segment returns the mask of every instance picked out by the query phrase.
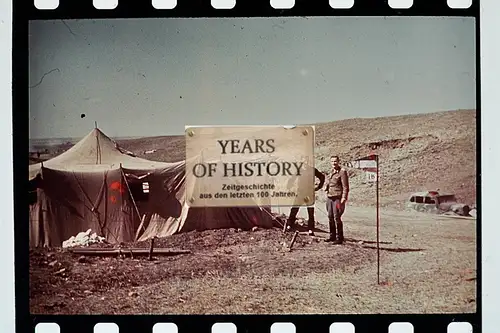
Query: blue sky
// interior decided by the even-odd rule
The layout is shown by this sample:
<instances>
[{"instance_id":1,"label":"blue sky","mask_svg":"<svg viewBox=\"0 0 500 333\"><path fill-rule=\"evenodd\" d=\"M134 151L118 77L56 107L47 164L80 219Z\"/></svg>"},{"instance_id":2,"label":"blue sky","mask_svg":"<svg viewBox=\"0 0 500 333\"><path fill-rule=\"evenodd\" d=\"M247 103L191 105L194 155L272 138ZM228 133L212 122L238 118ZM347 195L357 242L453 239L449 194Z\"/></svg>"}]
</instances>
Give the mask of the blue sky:
<instances>
[{"instance_id":1,"label":"blue sky","mask_svg":"<svg viewBox=\"0 0 500 333\"><path fill-rule=\"evenodd\" d=\"M315 123L349 118L386 116L476 108L475 23L473 18L406 17L372 18L335 17L331 18L169 19L33 21L30 27L30 138L81 137L93 129L95 120L106 134L115 137L183 134L185 125L255 125Z\"/></svg>"}]
</instances>

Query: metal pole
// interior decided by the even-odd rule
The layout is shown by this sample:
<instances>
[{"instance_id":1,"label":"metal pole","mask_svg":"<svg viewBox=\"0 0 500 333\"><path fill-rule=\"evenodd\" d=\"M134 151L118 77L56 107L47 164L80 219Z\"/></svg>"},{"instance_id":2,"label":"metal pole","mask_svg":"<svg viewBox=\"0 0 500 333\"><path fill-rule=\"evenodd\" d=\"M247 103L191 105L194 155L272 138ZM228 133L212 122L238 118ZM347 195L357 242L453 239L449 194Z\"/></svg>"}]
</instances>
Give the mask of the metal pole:
<instances>
[{"instance_id":1,"label":"metal pole","mask_svg":"<svg viewBox=\"0 0 500 333\"><path fill-rule=\"evenodd\" d=\"M380 284L380 250L379 243L380 245L379 234L379 227L380 229L379 222L379 158L378 153L376 156L375 154L377 166L376 167L376 215L377 221L376 219L377 227L377 283Z\"/></svg>"}]
</instances>

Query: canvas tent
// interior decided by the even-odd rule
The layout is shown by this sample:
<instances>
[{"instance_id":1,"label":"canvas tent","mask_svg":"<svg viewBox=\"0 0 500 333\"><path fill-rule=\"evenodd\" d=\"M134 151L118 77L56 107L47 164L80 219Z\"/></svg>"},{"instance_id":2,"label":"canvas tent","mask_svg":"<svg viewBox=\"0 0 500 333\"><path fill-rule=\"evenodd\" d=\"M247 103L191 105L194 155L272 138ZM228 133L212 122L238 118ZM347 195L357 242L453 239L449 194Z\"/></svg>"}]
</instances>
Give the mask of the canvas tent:
<instances>
[{"instance_id":1,"label":"canvas tent","mask_svg":"<svg viewBox=\"0 0 500 333\"><path fill-rule=\"evenodd\" d=\"M30 184L36 194L30 204L30 246L60 246L64 240L89 229L106 238L108 242L115 243L132 241L137 237L139 241L148 239L154 236L163 237L177 233L190 231L233 227L238 228L249 228L256 226L268 228L273 226L273 220L269 209L264 207L190 208L185 203L185 161L173 163L156 162L140 158L122 149L112 140L96 128L71 148L54 158L42 163L30 165L29 170Z\"/></svg>"}]
</instances>

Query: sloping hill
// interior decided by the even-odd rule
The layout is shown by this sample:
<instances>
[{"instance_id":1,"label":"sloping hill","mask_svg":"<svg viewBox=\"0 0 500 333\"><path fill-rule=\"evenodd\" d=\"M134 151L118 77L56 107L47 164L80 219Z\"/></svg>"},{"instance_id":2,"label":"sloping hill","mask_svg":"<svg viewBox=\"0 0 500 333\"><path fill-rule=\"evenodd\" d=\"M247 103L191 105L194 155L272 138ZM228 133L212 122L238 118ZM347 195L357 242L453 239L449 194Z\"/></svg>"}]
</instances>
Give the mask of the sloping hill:
<instances>
[{"instance_id":1,"label":"sloping hill","mask_svg":"<svg viewBox=\"0 0 500 333\"><path fill-rule=\"evenodd\" d=\"M412 192L431 189L455 193L459 201L474 205L476 201L476 110L460 110L414 115L365 119L352 119L316 124L316 167L326 173L329 169L329 155L339 155L344 162L368 155L374 145L380 157L380 193L381 205L401 206ZM158 161L172 162L185 159L185 142L183 136L161 136L118 140L121 146L143 158ZM364 174L356 170L351 170L351 190L350 203L358 205L375 205L375 186L364 183ZM317 196L320 200L325 196L321 193Z\"/></svg>"},{"instance_id":2,"label":"sloping hill","mask_svg":"<svg viewBox=\"0 0 500 333\"><path fill-rule=\"evenodd\" d=\"M406 199L411 192L432 189L455 193L458 199L469 204L475 203L476 197L476 110L461 110L426 114L368 119L352 119L316 125L316 143L317 167L324 172L329 169L329 155L336 154L345 161L365 156L370 153L371 147L376 146L376 151L380 156L380 195L382 204L393 204ZM351 202L368 204L375 201L375 189L367 184L362 184L364 178L358 171L351 177L352 189Z\"/></svg>"},{"instance_id":3,"label":"sloping hill","mask_svg":"<svg viewBox=\"0 0 500 333\"><path fill-rule=\"evenodd\" d=\"M185 159L185 140L184 136L161 136L157 137L148 137L123 140L119 140L118 144L122 147L134 153L139 157L151 160L165 162L176 162Z\"/></svg>"},{"instance_id":4,"label":"sloping hill","mask_svg":"<svg viewBox=\"0 0 500 333\"><path fill-rule=\"evenodd\" d=\"M455 193L458 199L469 204L476 202L476 110L459 110L425 114L365 119L350 119L326 123L316 124L316 166L326 173L329 169L329 156L333 154L339 155L343 162L368 155L374 145L380 157L380 197L382 205L402 205L410 193L416 191L434 189ZM123 147L145 158L161 161L177 161L184 158L185 141L183 136L167 136L125 140L119 142ZM364 175L355 169L351 173L351 195L350 202L354 204L375 205L375 186L364 183ZM145 154L147 150L157 150L151 153Z\"/></svg>"}]
</instances>

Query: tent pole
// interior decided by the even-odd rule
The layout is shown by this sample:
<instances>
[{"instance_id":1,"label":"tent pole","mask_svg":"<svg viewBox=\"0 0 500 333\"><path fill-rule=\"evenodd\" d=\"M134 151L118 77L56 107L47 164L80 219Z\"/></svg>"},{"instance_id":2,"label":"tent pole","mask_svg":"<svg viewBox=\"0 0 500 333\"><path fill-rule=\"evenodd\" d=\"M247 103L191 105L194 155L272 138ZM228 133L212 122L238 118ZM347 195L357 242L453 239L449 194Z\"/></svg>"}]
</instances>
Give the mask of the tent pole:
<instances>
[{"instance_id":1,"label":"tent pole","mask_svg":"<svg viewBox=\"0 0 500 333\"><path fill-rule=\"evenodd\" d=\"M96 131L95 136L96 134L96 143L97 147L96 152L96 164L101 164L101 154L99 138L97 131ZM97 126L97 123L96 121L96 125ZM98 128L96 127L96 129Z\"/></svg>"},{"instance_id":2,"label":"tent pole","mask_svg":"<svg viewBox=\"0 0 500 333\"><path fill-rule=\"evenodd\" d=\"M376 162L376 213L377 241L377 283L380 284L380 245L379 247L380 241L379 236L380 230L380 226L379 195L379 158L378 153L376 156L375 154Z\"/></svg>"},{"instance_id":3,"label":"tent pole","mask_svg":"<svg viewBox=\"0 0 500 333\"><path fill-rule=\"evenodd\" d=\"M134 241L135 243L138 239L139 237L139 233L143 228L145 231L144 224L146 220L147 214L144 214L141 219L141 222L137 230L135 236Z\"/></svg>"},{"instance_id":4,"label":"tent pole","mask_svg":"<svg viewBox=\"0 0 500 333\"><path fill-rule=\"evenodd\" d=\"M124 211L123 210L123 194L122 190L123 186L123 176L122 167L122 163L120 163L120 171L121 175L120 184L120 212Z\"/></svg>"},{"instance_id":5,"label":"tent pole","mask_svg":"<svg viewBox=\"0 0 500 333\"><path fill-rule=\"evenodd\" d=\"M123 178L127 187L128 191L133 203L136 211L139 218L140 219L142 220L142 218L139 211L134 198L133 199L133 195L126 179L126 177L124 173L122 168L122 164L120 162L120 170ZM123 203L123 200L122 201Z\"/></svg>"}]
</instances>

